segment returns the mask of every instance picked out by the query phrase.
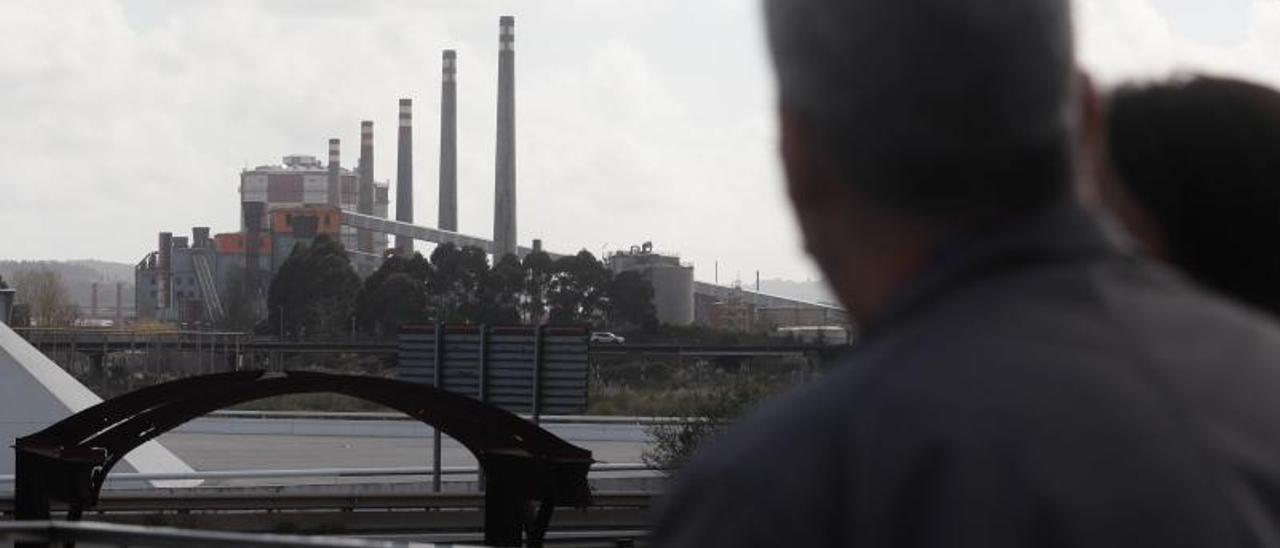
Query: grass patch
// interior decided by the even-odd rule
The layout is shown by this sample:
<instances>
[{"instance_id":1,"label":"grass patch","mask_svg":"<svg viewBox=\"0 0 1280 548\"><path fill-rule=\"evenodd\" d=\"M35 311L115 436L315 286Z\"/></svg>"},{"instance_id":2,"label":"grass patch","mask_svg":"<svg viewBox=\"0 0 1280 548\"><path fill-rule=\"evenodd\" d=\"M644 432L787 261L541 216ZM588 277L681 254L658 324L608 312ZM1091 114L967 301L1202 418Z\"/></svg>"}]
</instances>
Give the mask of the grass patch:
<instances>
[{"instance_id":1,"label":"grass patch","mask_svg":"<svg viewBox=\"0 0 1280 548\"><path fill-rule=\"evenodd\" d=\"M339 394L327 393L308 393L304 394L293 394L273 397L239 404L231 408L237 410L268 411L305 411L328 412L383 412L392 410L379 404Z\"/></svg>"}]
</instances>

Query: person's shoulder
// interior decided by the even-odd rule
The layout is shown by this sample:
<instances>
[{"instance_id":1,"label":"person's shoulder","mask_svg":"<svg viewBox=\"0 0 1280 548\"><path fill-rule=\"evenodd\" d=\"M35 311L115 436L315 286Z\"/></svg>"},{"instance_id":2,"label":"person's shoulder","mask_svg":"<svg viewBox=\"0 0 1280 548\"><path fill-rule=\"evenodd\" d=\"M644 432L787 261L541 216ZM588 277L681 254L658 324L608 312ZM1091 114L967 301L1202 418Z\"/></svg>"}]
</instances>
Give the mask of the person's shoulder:
<instances>
[{"instance_id":1,"label":"person's shoulder","mask_svg":"<svg viewBox=\"0 0 1280 548\"><path fill-rule=\"evenodd\" d=\"M1179 273L1158 265L1147 265L1141 282L1120 287L1126 300L1120 308L1133 336L1146 341L1145 349L1154 350L1156 357L1172 360L1180 356L1205 360L1217 363L1229 357L1239 360L1263 362L1270 369L1280 358L1280 325L1274 316L1247 303L1226 297L1201 286ZM1197 348L1213 348L1213 353L1193 352Z\"/></svg>"}]
</instances>

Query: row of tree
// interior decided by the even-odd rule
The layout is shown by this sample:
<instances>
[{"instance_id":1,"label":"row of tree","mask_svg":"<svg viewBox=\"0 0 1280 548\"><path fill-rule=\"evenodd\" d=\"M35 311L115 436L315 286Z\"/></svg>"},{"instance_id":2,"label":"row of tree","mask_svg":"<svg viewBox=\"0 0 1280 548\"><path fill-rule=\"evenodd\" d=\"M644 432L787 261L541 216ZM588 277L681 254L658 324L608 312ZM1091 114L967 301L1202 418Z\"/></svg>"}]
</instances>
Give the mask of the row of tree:
<instances>
[{"instance_id":1,"label":"row of tree","mask_svg":"<svg viewBox=\"0 0 1280 548\"><path fill-rule=\"evenodd\" d=\"M436 322L499 324L585 324L651 330L657 326L653 304L653 288L647 279L635 272L614 273L588 251L555 259L541 251L528 254L523 260L509 254L491 266L483 249L445 244L436 247L429 259L416 252L411 256L390 255L362 284L340 243L322 234L309 245L298 245L276 273L267 295L267 319L258 325L260 331L291 337L331 337L359 333L377 336L391 336L404 324ZM248 293L244 279L233 279L228 289L228 315L233 323L246 321L253 313L236 303L248 302L236 296Z\"/></svg>"}]
</instances>

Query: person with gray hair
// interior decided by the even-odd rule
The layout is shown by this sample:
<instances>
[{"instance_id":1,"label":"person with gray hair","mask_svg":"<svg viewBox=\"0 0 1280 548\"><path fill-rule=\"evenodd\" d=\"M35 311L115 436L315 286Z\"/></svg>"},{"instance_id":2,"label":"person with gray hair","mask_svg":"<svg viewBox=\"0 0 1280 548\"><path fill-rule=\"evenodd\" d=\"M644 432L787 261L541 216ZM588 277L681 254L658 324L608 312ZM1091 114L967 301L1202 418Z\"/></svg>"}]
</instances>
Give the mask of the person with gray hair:
<instances>
[{"instance_id":1,"label":"person with gray hair","mask_svg":"<svg viewBox=\"0 0 1280 548\"><path fill-rule=\"evenodd\" d=\"M1267 318L1201 291L1172 272L1135 254L1129 241L1081 203L1075 186L1081 147L1099 138L1096 97L1075 68L1069 0L765 0L765 11L779 85L780 150L791 200L808 247L845 306L864 326L862 343L821 380L759 410L702 451L682 470L662 504L653 539L658 546L1057 547L1271 546L1280 540L1280 332Z\"/></svg>"}]
</instances>

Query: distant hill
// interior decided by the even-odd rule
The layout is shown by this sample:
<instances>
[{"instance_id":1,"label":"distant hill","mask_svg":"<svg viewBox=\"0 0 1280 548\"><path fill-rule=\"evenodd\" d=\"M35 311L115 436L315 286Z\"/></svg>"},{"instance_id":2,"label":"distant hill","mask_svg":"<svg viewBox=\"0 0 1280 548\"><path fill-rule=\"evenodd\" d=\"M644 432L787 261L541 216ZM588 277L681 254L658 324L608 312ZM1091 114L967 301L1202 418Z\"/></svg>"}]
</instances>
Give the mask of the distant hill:
<instances>
[{"instance_id":1,"label":"distant hill","mask_svg":"<svg viewBox=\"0 0 1280 548\"><path fill-rule=\"evenodd\" d=\"M95 282L99 284L99 306L114 306L116 298L115 293L116 282L123 282L123 303L126 308L132 307L134 299L134 265L94 260L52 261L24 261L0 260L0 276L12 285L18 272L30 270L49 270L57 273L68 288L70 299L85 312L90 308L92 299L92 286Z\"/></svg>"}]
</instances>

